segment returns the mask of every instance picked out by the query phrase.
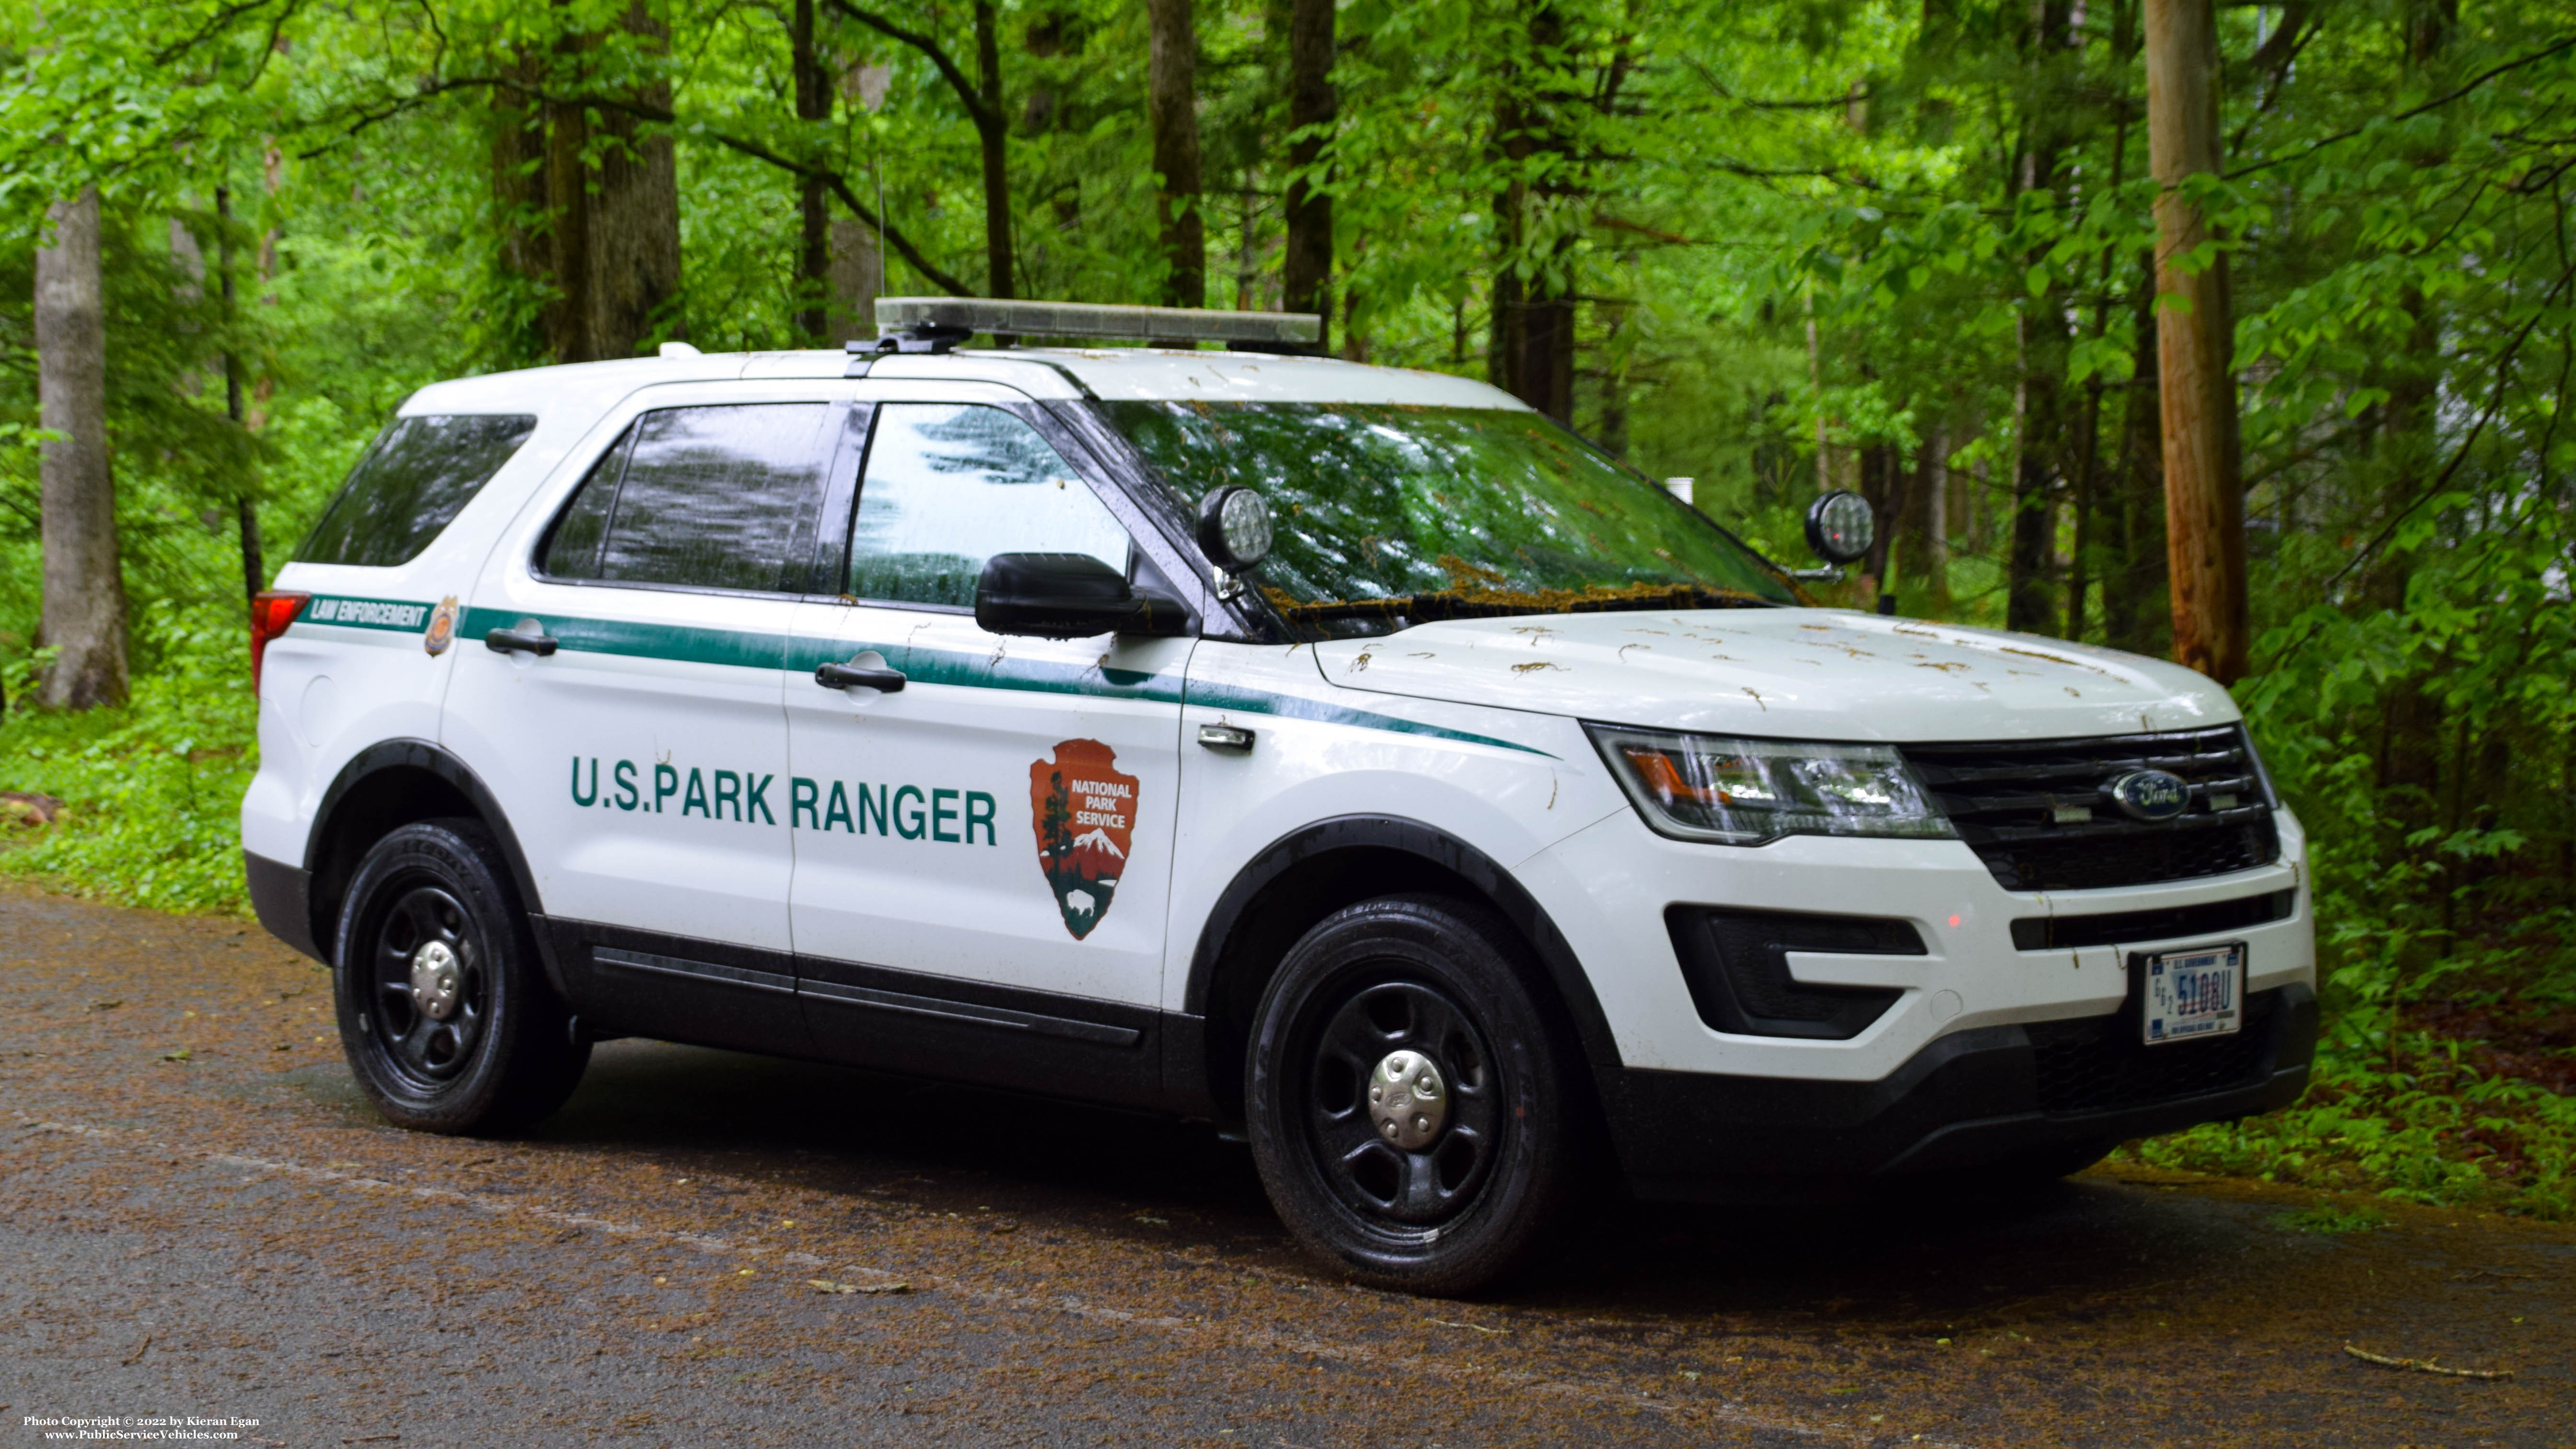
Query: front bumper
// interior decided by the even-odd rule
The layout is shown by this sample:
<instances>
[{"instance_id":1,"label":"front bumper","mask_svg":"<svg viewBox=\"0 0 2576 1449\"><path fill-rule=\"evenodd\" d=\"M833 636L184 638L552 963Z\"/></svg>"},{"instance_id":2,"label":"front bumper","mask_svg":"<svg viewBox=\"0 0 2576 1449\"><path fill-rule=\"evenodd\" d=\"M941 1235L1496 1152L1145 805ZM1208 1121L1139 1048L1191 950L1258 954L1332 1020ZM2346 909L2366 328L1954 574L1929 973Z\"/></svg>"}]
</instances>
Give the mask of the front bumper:
<instances>
[{"instance_id":1,"label":"front bumper","mask_svg":"<svg viewBox=\"0 0 2576 1449\"><path fill-rule=\"evenodd\" d=\"M2294 983L2249 997L2247 1039L2133 1048L2133 1012L2072 1021L1976 1028L1939 1037L1886 1078L1871 1083L1622 1069L1603 1084L1612 1136L1633 1191L1656 1200L1737 1201L1809 1197L1890 1177L1979 1167L2076 1144L2107 1144L2272 1110L2293 1103L2305 1088L2318 1031L2317 998L2306 984ZM2092 1062L2113 1070L2148 1053L2185 1051L2223 1046L2225 1057L2145 1059L2146 1070L2129 1074L2139 1086L2184 1084L2185 1091L2130 1095L2065 1078Z\"/></svg>"},{"instance_id":2,"label":"front bumper","mask_svg":"<svg viewBox=\"0 0 2576 1449\"><path fill-rule=\"evenodd\" d=\"M2303 1090L2316 1033L2314 926L2305 885L2304 834L2284 810L2278 864L2219 875L2124 888L2040 893L2006 890L1962 842L1794 837L1757 848L1702 847L1653 836L1631 812L1617 812L1514 867L1582 965L1617 1053L1593 1072L1620 1160L1641 1196L1705 1200L1771 1196L2142 1136L2287 1106ZM1921 954L1843 954L1791 948L1784 959L1792 980L1805 985L1878 989L1893 1000L1850 1037L1814 1039L1719 1029L1695 1005L1665 914L1677 905L1905 922L1924 945ZM2177 1071L2196 1056L2184 1043L2145 1049L2136 1025L2138 957L2221 940L2247 946L2247 1027L2218 1071ZM2165 928L2206 909L2288 892L2290 914L2166 939ZM2063 934L2088 945L2046 945Z\"/></svg>"}]
</instances>

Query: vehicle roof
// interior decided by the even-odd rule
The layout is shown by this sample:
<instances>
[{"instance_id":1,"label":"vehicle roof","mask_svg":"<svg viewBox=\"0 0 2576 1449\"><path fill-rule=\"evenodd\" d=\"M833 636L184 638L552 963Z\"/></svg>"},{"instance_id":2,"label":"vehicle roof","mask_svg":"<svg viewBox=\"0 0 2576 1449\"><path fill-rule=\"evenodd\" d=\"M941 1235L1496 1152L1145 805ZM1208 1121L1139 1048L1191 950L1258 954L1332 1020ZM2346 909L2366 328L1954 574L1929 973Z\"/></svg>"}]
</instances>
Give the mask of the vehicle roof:
<instances>
[{"instance_id":1,"label":"vehicle roof","mask_svg":"<svg viewBox=\"0 0 2576 1449\"><path fill-rule=\"evenodd\" d=\"M1367 365L1326 358L1154 348L1028 348L1024 349L963 349L947 354L894 354L875 359L869 376L886 379L982 381L1007 385L1040 399L1062 399L1375 403L1527 411L1525 403L1482 382L1427 371ZM402 414L547 412L564 405L605 408L637 388L662 384L738 380L838 378L851 360L841 351L813 350L671 356L543 367L435 383L416 392L402 407Z\"/></svg>"}]
</instances>

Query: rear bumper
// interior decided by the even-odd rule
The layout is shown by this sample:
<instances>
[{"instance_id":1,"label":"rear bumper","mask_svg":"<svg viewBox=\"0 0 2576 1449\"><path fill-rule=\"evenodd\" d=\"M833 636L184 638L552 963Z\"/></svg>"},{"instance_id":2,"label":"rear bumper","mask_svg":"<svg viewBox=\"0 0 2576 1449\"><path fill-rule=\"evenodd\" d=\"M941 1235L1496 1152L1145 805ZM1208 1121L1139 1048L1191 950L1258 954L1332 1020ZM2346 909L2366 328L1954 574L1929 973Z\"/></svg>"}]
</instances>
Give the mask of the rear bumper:
<instances>
[{"instance_id":1,"label":"rear bumper","mask_svg":"<svg viewBox=\"0 0 2576 1449\"><path fill-rule=\"evenodd\" d=\"M1978 1168L2021 1155L2089 1142L2106 1144L2269 1111L2293 1103L2305 1088L2319 1025L2313 989L2297 982L2249 996L2247 1037L2220 1057L2147 1057L2144 1053L2194 1050L2219 1043L2134 1047L2132 1014L1975 1028L1938 1037L1885 1078L1868 1083L1623 1069L1603 1086L1612 1135L1631 1187L1641 1197L1660 1200L1737 1201L1812 1196L1914 1173Z\"/></svg>"},{"instance_id":2,"label":"rear bumper","mask_svg":"<svg viewBox=\"0 0 2576 1449\"><path fill-rule=\"evenodd\" d=\"M270 933L307 956L327 964L327 956L316 945L310 906L310 872L245 850L247 888L259 923Z\"/></svg>"}]
</instances>

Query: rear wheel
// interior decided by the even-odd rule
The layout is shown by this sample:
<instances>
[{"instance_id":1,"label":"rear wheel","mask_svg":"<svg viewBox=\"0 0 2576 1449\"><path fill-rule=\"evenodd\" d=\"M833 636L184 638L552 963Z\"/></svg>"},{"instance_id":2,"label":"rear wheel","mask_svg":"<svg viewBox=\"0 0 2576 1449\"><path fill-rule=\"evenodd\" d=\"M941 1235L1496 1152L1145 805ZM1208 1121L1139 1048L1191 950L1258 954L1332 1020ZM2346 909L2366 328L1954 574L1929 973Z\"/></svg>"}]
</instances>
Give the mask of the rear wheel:
<instances>
[{"instance_id":1,"label":"rear wheel","mask_svg":"<svg viewBox=\"0 0 2576 1449\"><path fill-rule=\"evenodd\" d=\"M1532 990L1533 969L1514 933L1482 907L1437 897L1391 897L1348 907L1318 924L1288 953L1257 1009L1247 1075L1247 1128L1265 1187L1287 1226L1305 1247L1367 1283L1419 1293L1457 1295L1480 1292L1527 1266L1547 1245L1572 1203L1570 1073L1578 1065Z\"/></svg>"},{"instance_id":2,"label":"rear wheel","mask_svg":"<svg viewBox=\"0 0 2576 1449\"><path fill-rule=\"evenodd\" d=\"M570 1040L569 1017L542 975L528 924L490 833L477 821L443 818L400 827L370 847L350 882L335 944L335 993L342 1044L362 1088L387 1119L405 1128L452 1134L507 1131L550 1114L569 1096L587 1063L588 1046Z\"/></svg>"}]
</instances>

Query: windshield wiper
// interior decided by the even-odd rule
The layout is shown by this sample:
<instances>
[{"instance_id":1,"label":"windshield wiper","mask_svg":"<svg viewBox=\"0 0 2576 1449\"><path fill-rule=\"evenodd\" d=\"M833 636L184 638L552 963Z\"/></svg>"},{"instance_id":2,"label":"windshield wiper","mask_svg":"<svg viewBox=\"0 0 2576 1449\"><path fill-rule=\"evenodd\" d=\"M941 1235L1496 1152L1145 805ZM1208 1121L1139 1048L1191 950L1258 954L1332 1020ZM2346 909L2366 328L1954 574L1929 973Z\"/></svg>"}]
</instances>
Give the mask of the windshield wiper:
<instances>
[{"instance_id":1,"label":"windshield wiper","mask_svg":"<svg viewBox=\"0 0 2576 1449\"><path fill-rule=\"evenodd\" d=\"M1672 609L1783 607L1748 591L1692 585L1655 585L1615 589L1466 592L1436 591L1373 599L1291 604L1271 599L1281 616L1291 624L1357 620L1419 623L1458 619Z\"/></svg>"}]
</instances>

